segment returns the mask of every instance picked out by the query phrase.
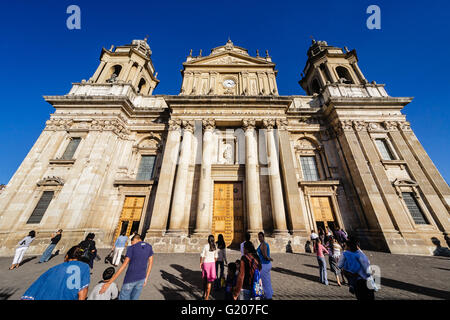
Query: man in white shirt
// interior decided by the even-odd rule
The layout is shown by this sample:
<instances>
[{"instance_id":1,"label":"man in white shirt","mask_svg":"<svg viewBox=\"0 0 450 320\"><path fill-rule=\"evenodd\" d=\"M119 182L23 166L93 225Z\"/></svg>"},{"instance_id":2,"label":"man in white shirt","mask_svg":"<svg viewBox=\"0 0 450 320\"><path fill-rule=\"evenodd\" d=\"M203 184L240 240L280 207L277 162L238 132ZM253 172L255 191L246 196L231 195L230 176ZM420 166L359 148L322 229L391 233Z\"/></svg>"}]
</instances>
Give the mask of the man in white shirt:
<instances>
[{"instance_id":1,"label":"man in white shirt","mask_svg":"<svg viewBox=\"0 0 450 320\"><path fill-rule=\"evenodd\" d=\"M314 230L311 230L311 234L310 236L311 240L314 240L318 238L319 237L317 233L316 234Z\"/></svg>"}]
</instances>

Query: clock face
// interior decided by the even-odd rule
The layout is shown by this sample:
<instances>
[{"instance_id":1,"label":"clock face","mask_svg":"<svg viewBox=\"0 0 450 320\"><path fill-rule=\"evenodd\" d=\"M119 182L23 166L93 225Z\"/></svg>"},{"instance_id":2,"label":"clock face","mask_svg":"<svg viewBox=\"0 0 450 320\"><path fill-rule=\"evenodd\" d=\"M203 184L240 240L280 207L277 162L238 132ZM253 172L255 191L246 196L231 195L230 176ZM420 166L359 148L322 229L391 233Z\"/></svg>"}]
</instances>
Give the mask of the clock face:
<instances>
[{"instance_id":1,"label":"clock face","mask_svg":"<svg viewBox=\"0 0 450 320\"><path fill-rule=\"evenodd\" d=\"M223 83L224 87L229 88L233 88L235 86L235 82L231 79L227 79L226 81L225 79Z\"/></svg>"}]
</instances>

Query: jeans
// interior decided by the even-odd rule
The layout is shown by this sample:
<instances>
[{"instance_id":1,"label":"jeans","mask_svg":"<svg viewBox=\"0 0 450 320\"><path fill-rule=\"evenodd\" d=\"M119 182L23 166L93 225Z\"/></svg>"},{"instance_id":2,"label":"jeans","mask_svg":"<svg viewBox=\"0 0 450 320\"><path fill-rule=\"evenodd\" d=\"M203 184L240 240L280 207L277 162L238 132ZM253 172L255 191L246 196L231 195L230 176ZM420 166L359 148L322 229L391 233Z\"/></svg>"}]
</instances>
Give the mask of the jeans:
<instances>
[{"instance_id":1,"label":"jeans","mask_svg":"<svg viewBox=\"0 0 450 320\"><path fill-rule=\"evenodd\" d=\"M46 249L42 255L39 262L44 263L42 262L47 262L50 258L52 254L52 252L56 246L56 244L50 244Z\"/></svg>"},{"instance_id":2,"label":"jeans","mask_svg":"<svg viewBox=\"0 0 450 320\"><path fill-rule=\"evenodd\" d=\"M326 285L328 285L327 275L326 262L325 257L317 257L318 262L320 271L320 282Z\"/></svg>"},{"instance_id":3,"label":"jeans","mask_svg":"<svg viewBox=\"0 0 450 320\"><path fill-rule=\"evenodd\" d=\"M243 289L241 289L239 296L239 300L252 300L252 294L251 290Z\"/></svg>"},{"instance_id":4,"label":"jeans","mask_svg":"<svg viewBox=\"0 0 450 320\"><path fill-rule=\"evenodd\" d=\"M124 283L120 292L119 299L120 300L138 300L142 291L145 280L143 280L145 279L134 282L128 283Z\"/></svg>"}]
</instances>

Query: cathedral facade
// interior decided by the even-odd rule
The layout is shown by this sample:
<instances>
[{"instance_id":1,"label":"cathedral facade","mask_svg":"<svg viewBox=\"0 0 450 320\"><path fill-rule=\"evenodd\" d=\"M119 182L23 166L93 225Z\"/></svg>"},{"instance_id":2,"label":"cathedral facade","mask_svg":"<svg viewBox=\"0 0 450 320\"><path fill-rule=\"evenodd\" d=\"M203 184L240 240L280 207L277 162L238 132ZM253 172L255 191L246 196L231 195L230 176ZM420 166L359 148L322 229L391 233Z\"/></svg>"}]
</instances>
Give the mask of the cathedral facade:
<instances>
[{"instance_id":1,"label":"cathedral facade","mask_svg":"<svg viewBox=\"0 0 450 320\"><path fill-rule=\"evenodd\" d=\"M323 41L313 41L307 53L308 58L299 83L308 95L282 96L278 93L276 68L269 54L250 56L247 50L228 41L225 45L212 49L208 56L192 56L192 50L183 65L181 89L179 95L152 95L159 82L151 58L152 53L146 40L134 40L131 44L102 50L99 66L91 78L75 84L67 95L44 97L55 109L38 139L10 181L0 194L0 255L11 255L18 241L33 229L38 235L28 252L39 254L48 245L51 234L58 229L65 230L58 248L64 251L80 241L90 232L96 233L97 247L109 248L120 233L140 232L157 252L198 252L209 234L223 234L227 245L234 247L243 240L246 231L254 235L263 230L273 252L286 252L286 248L302 253L312 230L342 228L360 239L363 248L403 254L430 254L434 248L430 240L433 236L442 240L450 231L450 189L418 140L401 111L413 98L388 96L384 85L367 81L359 67L356 52L332 46Z\"/></svg>"}]
</instances>

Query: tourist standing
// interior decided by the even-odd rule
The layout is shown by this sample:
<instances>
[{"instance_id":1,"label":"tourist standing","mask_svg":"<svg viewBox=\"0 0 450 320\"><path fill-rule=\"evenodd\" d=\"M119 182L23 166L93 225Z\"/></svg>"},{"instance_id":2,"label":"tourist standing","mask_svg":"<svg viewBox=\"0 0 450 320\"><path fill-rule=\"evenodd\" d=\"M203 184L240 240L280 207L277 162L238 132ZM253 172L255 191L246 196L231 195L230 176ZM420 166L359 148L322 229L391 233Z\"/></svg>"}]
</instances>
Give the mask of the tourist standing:
<instances>
[{"instance_id":1,"label":"tourist standing","mask_svg":"<svg viewBox=\"0 0 450 320\"><path fill-rule=\"evenodd\" d=\"M125 232L122 232L118 238L117 239L112 249L114 252L113 257L112 264L117 267L118 266L121 259L122 253L128 242L129 238L127 237Z\"/></svg>"},{"instance_id":2,"label":"tourist standing","mask_svg":"<svg viewBox=\"0 0 450 320\"><path fill-rule=\"evenodd\" d=\"M372 277L369 273L370 267L370 262L365 254L359 249L359 245L357 239L351 237L346 244L347 250L343 252L338 264L338 266L344 273L349 282L350 292L354 293L358 300L375 300L374 290L368 287L368 279Z\"/></svg>"},{"instance_id":3,"label":"tourist standing","mask_svg":"<svg viewBox=\"0 0 450 320\"><path fill-rule=\"evenodd\" d=\"M239 274L237 280L236 285L233 291L233 299L236 300L239 298L239 300L252 300L252 294L253 276L256 269L261 270L261 264L259 258L253 245L249 240L244 243L244 256L242 256L240 263Z\"/></svg>"},{"instance_id":4,"label":"tourist standing","mask_svg":"<svg viewBox=\"0 0 450 320\"><path fill-rule=\"evenodd\" d=\"M215 263L216 273L217 277L216 282L216 287L220 287L222 277L223 278L225 278L224 271L224 264L228 264L227 260L226 251L226 246L223 235L219 233L218 238L217 245L218 255L217 259ZM220 276L219 273L219 267L220 269Z\"/></svg>"},{"instance_id":5,"label":"tourist standing","mask_svg":"<svg viewBox=\"0 0 450 320\"><path fill-rule=\"evenodd\" d=\"M241 258L243 255L244 257L244 246L245 242L249 241L250 243L251 237L251 236L249 232L246 232L245 235L245 239L240 245Z\"/></svg>"},{"instance_id":6,"label":"tourist standing","mask_svg":"<svg viewBox=\"0 0 450 320\"><path fill-rule=\"evenodd\" d=\"M12 269L18 268L23 259L25 253L34 239L35 239L36 234L34 230L33 230L29 232L28 236L27 236L20 241L19 240L18 246L15 251L15 255L13 261L13 262L9 270L14 270Z\"/></svg>"},{"instance_id":7,"label":"tourist standing","mask_svg":"<svg viewBox=\"0 0 450 320\"><path fill-rule=\"evenodd\" d=\"M126 257L122 265L109 281L105 282L98 294L104 294L124 270L128 267L119 296L119 300L138 300L143 289L146 285L153 265L153 250L151 245L141 240L141 236L136 233L132 239L131 246L128 247Z\"/></svg>"},{"instance_id":8,"label":"tourist standing","mask_svg":"<svg viewBox=\"0 0 450 320\"><path fill-rule=\"evenodd\" d=\"M225 300L233 300L233 290L236 285L237 280L237 276L236 271L237 273L237 268L236 263L229 263L228 266L227 270L227 274L225 290Z\"/></svg>"},{"instance_id":9,"label":"tourist standing","mask_svg":"<svg viewBox=\"0 0 450 320\"><path fill-rule=\"evenodd\" d=\"M334 237L329 237L328 247L329 257L329 262L331 271L335 274L338 286L342 286L339 277L340 275L342 278L342 282L346 283L345 282L341 274L341 272L338 266L338 262L341 255L342 248L341 247Z\"/></svg>"},{"instance_id":10,"label":"tourist standing","mask_svg":"<svg viewBox=\"0 0 450 320\"><path fill-rule=\"evenodd\" d=\"M104 283L108 282L112 277L114 275L115 271L114 267L109 267L104 270L102 277L104 279L98 283L94 288L90 295L89 294L88 300L116 300L118 297L119 291L116 283L112 282L110 286L108 288L105 293L101 294L99 293Z\"/></svg>"},{"instance_id":11,"label":"tourist standing","mask_svg":"<svg viewBox=\"0 0 450 320\"><path fill-rule=\"evenodd\" d=\"M89 264L91 271L93 268L94 258L96 257L97 253L95 242L93 239L95 238L95 234L90 232L82 242L80 242L79 247L83 249L84 253L82 258Z\"/></svg>"},{"instance_id":12,"label":"tourist standing","mask_svg":"<svg viewBox=\"0 0 450 320\"><path fill-rule=\"evenodd\" d=\"M258 237L260 244L257 249L257 253L262 265L261 272L261 277L264 293L264 297L268 300L272 299L273 291L271 281L271 273L272 263L273 259L270 256L270 249L269 245L265 240L265 236L263 232L259 232Z\"/></svg>"},{"instance_id":13,"label":"tourist standing","mask_svg":"<svg viewBox=\"0 0 450 320\"><path fill-rule=\"evenodd\" d=\"M320 273L319 279L322 284L328 285L327 272L326 260L325 259L324 254L329 254L326 248L322 245L322 241L319 236L319 238L315 240L314 248L317 255L317 257L319 268L319 275Z\"/></svg>"},{"instance_id":14,"label":"tourist standing","mask_svg":"<svg viewBox=\"0 0 450 320\"><path fill-rule=\"evenodd\" d=\"M53 251L57 244L60 240L61 239L63 230L61 229L59 229L56 234L52 234L51 237L51 242L42 255L39 262L40 263L48 262L51 256Z\"/></svg>"},{"instance_id":15,"label":"tourist standing","mask_svg":"<svg viewBox=\"0 0 450 320\"><path fill-rule=\"evenodd\" d=\"M88 264L82 261L83 250L78 246L73 246L67 253L64 259L64 262L51 268L39 277L26 291L21 298L23 300L85 300L88 292L88 288L90 281L90 270Z\"/></svg>"},{"instance_id":16,"label":"tourist standing","mask_svg":"<svg viewBox=\"0 0 450 320\"><path fill-rule=\"evenodd\" d=\"M200 268L202 271L203 288L203 292L202 299L208 301L212 285L216 278L216 262L218 258L218 254L214 240L214 236L209 234L208 239L208 243L203 248L200 259Z\"/></svg>"}]
</instances>

